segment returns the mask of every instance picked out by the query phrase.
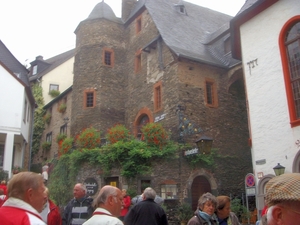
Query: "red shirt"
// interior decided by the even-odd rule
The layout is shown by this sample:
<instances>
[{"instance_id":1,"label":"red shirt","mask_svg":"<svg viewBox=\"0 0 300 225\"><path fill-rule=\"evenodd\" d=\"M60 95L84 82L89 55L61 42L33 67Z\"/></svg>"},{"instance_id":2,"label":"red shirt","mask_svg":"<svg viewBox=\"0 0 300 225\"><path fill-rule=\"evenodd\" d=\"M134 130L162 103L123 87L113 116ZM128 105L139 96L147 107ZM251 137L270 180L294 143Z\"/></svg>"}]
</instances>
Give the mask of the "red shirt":
<instances>
[{"instance_id":1,"label":"red shirt","mask_svg":"<svg viewBox=\"0 0 300 225\"><path fill-rule=\"evenodd\" d=\"M124 205L121 211L121 216L125 216L127 213L131 204L131 201L130 196L126 195L123 199Z\"/></svg>"}]
</instances>

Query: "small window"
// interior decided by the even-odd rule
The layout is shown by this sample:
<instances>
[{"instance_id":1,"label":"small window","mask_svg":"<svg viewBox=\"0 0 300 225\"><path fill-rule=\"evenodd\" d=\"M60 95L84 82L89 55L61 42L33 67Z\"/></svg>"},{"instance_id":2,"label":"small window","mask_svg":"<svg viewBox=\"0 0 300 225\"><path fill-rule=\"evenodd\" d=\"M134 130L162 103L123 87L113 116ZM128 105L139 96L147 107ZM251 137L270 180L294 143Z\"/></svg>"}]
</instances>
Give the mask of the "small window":
<instances>
[{"instance_id":1,"label":"small window","mask_svg":"<svg viewBox=\"0 0 300 225\"><path fill-rule=\"evenodd\" d=\"M67 124L64 124L64 125L60 127L60 134L67 134Z\"/></svg>"},{"instance_id":2,"label":"small window","mask_svg":"<svg viewBox=\"0 0 300 225\"><path fill-rule=\"evenodd\" d=\"M32 74L32 75L36 75L37 74L37 70L38 66L36 64L34 67L33 65Z\"/></svg>"},{"instance_id":3,"label":"small window","mask_svg":"<svg viewBox=\"0 0 300 225\"><path fill-rule=\"evenodd\" d=\"M0 145L0 168L3 168L4 156L4 145Z\"/></svg>"},{"instance_id":4,"label":"small window","mask_svg":"<svg viewBox=\"0 0 300 225\"><path fill-rule=\"evenodd\" d=\"M49 89L49 91L53 90L57 90L58 92L59 88L59 85L54 84L50 84Z\"/></svg>"},{"instance_id":5,"label":"small window","mask_svg":"<svg viewBox=\"0 0 300 225\"><path fill-rule=\"evenodd\" d=\"M23 118L24 124L26 122L27 108L27 104L28 104L26 99L25 98L24 107Z\"/></svg>"},{"instance_id":6,"label":"small window","mask_svg":"<svg viewBox=\"0 0 300 225\"><path fill-rule=\"evenodd\" d=\"M50 132L46 134L46 141L50 143L52 143L52 132Z\"/></svg>"},{"instance_id":7,"label":"small window","mask_svg":"<svg viewBox=\"0 0 300 225\"><path fill-rule=\"evenodd\" d=\"M180 13L185 14L185 8L182 4L179 8Z\"/></svg>"},{"instance_id":8,"label":"small window","mask_svg":"<svg viewBox=\"0 0 300 225\"><path fill-rule=\"evenodd\" d=\"M162 109L162 82L161 81L157 82L154 86L154 111L156 112Z\"/></svg>"},{"instance_id":9,"label":"small window","mask_svg":"<svg viewBox=\"0 0 300 225\"><path fill-rule=\"evenodd\" d=\"M177 184L161 184L161 197L164 199L176 199L178 198L177 191ZM173 183L172 181L171 183Z\"/></svg>"},{"instance_id":10,"label":"small window","mask_svg":"<svg viewBox=\"0 0 300 225\"><path fill-rule=\"evenodd\" d=\"M207 106L212 107L217 107L218 103L217 98L217 93L215 81L212 79L210 79L206 78L205 83L205 99Z\"/></svg>"},{"instance_id":11,"label":"small window","mask_svg":"<svg viewBox=\"0 0 300 225\"><path fill-rule=\"evenodd\" d=\"M226 54L231 52L231 45L230 38L227 38L224 43L224 53Z\"/></svg>"},{"instance_id":12,"label":"small window","mask_svg":"<svg viewBox=\"0 0 300 225\"><path fill-rule=\"evenodd\" d=\"M135 55L135 73L139 73L141 71L142 67L142 63L141 58L142 60L141 55L141 50L138 50Z\"/></svg>"},{"instance_id":13,"label":"small window","mask_svg":"<svg viewBox=\"0 0 300 225\"><path fill-rule=\"evenodd\" d=\"M103 64L110 67L113 67L114 63L114 51L111 49L104 49L103 52Z\"/></svg>"},{"instance_id":14,"label":"small window","mask_svg":"<svg viewBox=\"0 0 300 225\"><path fill-rule=\"evenodd\" d=\"M27 117L27 122L29 122L31 113L30 110L30 105L28 104Z\"/></svg>"},{"instance_id":15,"label":"small window","mask_svg":"<svg viewBox=\"0 0 300 225\"><path fill-rule=\"evenodd\" d=\"M140 15L136 20L136 34L139 34L142 28L142 16Z\"/></svg>"},{"instance_id":16,"label":"small window","mask_svg":"<svg viewBox=\"0 0 300 225\"><path fill-rule=\"evenodd\" d=\"M91 108L95 107L95 90L86 90L84 93L84 108Z\"/></svg>"}]
</instances>

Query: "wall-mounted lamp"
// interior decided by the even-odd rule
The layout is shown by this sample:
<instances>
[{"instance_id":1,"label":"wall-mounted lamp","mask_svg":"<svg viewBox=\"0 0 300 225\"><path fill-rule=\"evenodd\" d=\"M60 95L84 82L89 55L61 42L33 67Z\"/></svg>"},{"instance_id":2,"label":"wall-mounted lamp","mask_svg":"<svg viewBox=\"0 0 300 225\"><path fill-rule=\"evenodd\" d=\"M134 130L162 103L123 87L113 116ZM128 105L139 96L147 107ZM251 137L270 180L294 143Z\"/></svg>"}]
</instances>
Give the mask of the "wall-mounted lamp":
<instances>
[{"instance_id":1,"label":"wall-mounted lamp","mask_svg":"<svg viewBox=\"0 0 300 225\"><path fill-rule=\"evenodd\" d=\"M212 147L213 139L204 135L202 136L196 141L195 142L198 148L199 152L199 153L206 154L210 154L211 152Z\"/></svg>"},{"instance_id":2,"label":"wall-mounted lamp","mask_svg":"<svg viewBox=\"0 0 300 225\"><path fill-rule=\"evenodd\" d=\"M276 176L280 176L280 175L284 174L285 170L285 167L281 165L280 164L279 162L273 169L276 175Z\"/></svg>"},{"instance_id":3,"label":"wall-mounted lamp","mask_svg":"<svg viewBox=\"0 0 300 225\"><path fill-rule=\"evenodd\" d=\"M63 119L66 125L69 121L69 119L70 118L67 117L63 118Z\"/></svg>"}]
</instances>

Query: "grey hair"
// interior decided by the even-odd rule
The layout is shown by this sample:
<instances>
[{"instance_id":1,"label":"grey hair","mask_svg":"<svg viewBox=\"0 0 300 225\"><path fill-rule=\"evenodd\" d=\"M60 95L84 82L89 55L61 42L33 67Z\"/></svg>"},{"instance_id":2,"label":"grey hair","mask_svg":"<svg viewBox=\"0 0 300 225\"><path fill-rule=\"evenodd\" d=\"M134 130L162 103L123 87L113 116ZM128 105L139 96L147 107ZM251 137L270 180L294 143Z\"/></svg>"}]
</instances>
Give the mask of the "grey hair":
<instances>
[{"instance_id":1,"label":"grey hair","mask_svg":"<svg viewBox=\"0 0 300 225\"><path fill-rule=\"evenodd\" d=\"M79 185L82 190L86 193L87 193L87 189L85 185L83 183L79 183L76 185Z\"/></svg>"},{"instance_id":2,"label":"grey hair","mask_svg":"<svg viewBox=\"0 0 300 225\"><path fill-rule=\"evenodd\" d=\"M156 194L155 190L150 187L148 187L144 190L143 195L145 198L146 199L150 199L154 200L156 196Z\"/></svg>"},{"instance_id":3,"label":"grey hair","mask_svg":"<svg viewBox=\"0 0 300 225\"><path fill-rule=\"evenodd\" d=\"M94 200L93 204L95 208L99 206L101 204L105 204L109 196L113 196L116 197L118 193L117 192L118 189L116 187L108 185L107 185L103 187L100 191L98 195Z\"/></svg>"},{"instance_id":4,"label":"grey hair","mask_svg":"<svg viewBox=\"0 0 300 225\"><path fill-rule=\"evenodd\" d=\"M8 183L7 190L8 188L8 197L12 197L24 200L24 195L26 191L30 188L36 190L40 187L43 182L43 178L42 175L33 172L29 172L25 171L27 172L21 172L13 176L11 180Z\"/></svg>"},{"instance_id":5,"label":"grey hair","mask_svg":"<svg viewBox=\"0 0 300 225\"><path fill-rule=\"evenodd\" d=\"M217 198L210 193L208 192L206 193L205 193L199 198L198 203L198 207L202 210L204 205L207 201L211 201L215 208L217 207Z\"/></svg>"}]
</instances>

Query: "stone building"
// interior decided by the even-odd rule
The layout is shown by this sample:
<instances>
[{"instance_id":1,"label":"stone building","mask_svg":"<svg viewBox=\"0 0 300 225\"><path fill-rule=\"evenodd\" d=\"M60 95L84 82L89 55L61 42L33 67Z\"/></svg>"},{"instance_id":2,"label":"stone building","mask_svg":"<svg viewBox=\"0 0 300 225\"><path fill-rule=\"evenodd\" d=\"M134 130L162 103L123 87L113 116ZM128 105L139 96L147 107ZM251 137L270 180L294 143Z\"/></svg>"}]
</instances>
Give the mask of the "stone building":
<instances>
[{"instance_id":1,"label":"stone building","mask_svg":"<svg viewBox=\"0 0 300 225\"><path fill-rule=\"evenodd\" d=\"M45 120L45 128L43 132L42 137L40 141L40 149L37 153L33 155L33 165L40 167L42 163L45 163L45 161L50 161L58 158L58 150L59 148L57 139L58 135L64 135L69 138L70 134L70 126L67 125L71 123L71 116L72 90L72 86L71 86L43 107L45 111L45 116L49 115L51 117L47 120ZM50 147L48 149L42 146L45 142L49 143Z\"/></svg>"},{"instance_id":2,"label":"stone building","mask_svg":"<svg viewBox=\"0 0 300 225\"><path fill-rule=\"evenodd\" d=\"M71 136L75 136L83 129L92 125L103 133L117 123L124 124L138 139L141 126L148 122L159 122L172 133L172 139L194 146L197 139L204 134L214 139L213 146L224 158L218 161L214 170L192 168L184 157L168 162L157 162L151 174L136 178L137 191L141 191L142 183L149 183L161 196L161 186L175 186L173 197L187 200L195 207L198 197L204 192L210 191L215 194L239 196L244 192L244 176L252 172L250 148L248 144L249 135L243 76L241 62L231 57L229 24L232 17L203 7L179 0L122 0L122 18L117 18L110 7L103 1L96 5L87 19L81 21L75 31L76 42L72 96L71 125ZM79 177L84 180L88 176L93 176L102 185L115 181L120 188L129 184L117 171L112 171L111 177L105 179L94 171ZM181 127L189 120L189 125L202 131L189 134L188 127Z\"/></svg>"}]
</instances>

